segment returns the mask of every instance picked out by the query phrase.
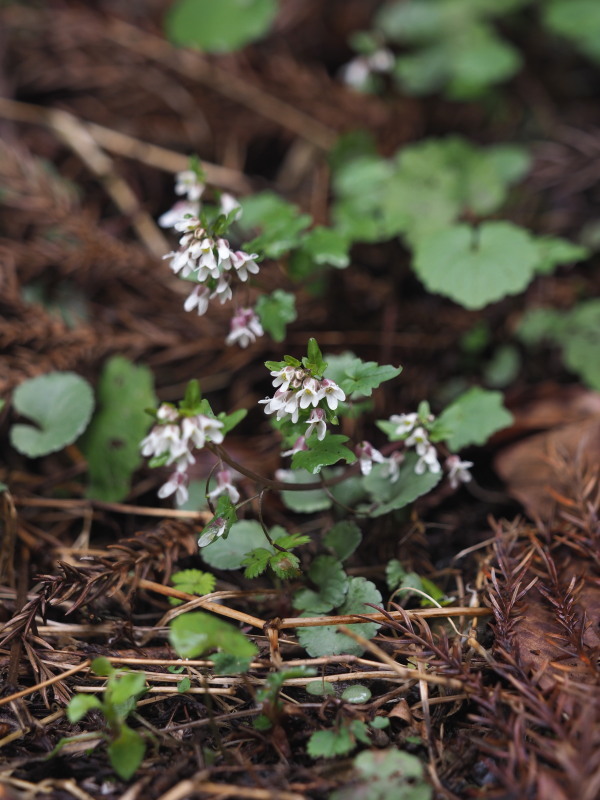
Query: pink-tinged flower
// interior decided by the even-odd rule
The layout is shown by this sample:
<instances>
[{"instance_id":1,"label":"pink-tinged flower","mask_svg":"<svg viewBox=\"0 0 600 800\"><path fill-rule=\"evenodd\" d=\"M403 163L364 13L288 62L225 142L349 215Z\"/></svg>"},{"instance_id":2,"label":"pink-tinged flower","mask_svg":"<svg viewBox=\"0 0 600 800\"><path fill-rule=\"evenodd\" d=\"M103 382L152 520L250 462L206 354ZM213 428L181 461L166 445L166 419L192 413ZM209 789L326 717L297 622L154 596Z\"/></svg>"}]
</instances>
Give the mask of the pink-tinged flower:
<instances>
[{"instance_id":1,"label":"pink-tinged flower","mask_svg":"<svg viewBox=\"0 0 600 800\"><path fill-rule=\"evenodd\" d=\"M356 447L355 452L359 460L360 471L365 476L371 473L373 463L382 463L386 460L382 454L367 441L363 441Z\"/></svg>"},{"instance_id":2,"label":"pink-tinged flower","mask_svg":"<svg viewBox=\"0 0 600 800\"><path fill-rule=\"evenodd\" d=\"M209 305L210 295L209 290L204 286L197 284L184 303L184 310L188 312L196 308L199 316L203 315L207 310Z\"/></svg>"},{"instance_id":3,"label":"pink-tinged flower","mask_svg":"<svg viewBox=\"0 0 600 800\"><path fill-rule=\"evenodd\" d=\"M392 415L388 421L398 426L393 435L400 436L410 433L414 428L418 418L418 414L414 411L413 413L397 415Z\"/></svg>"},{"instance_id":4,"label":"pink-tinged flower","mask_svg":"<svg viewBox=\"0 0 600 800\"><path fill-rule=\"evenodd\" d=\"M233 252L230 247L228 241L220 237L217 241L217 247L218 265L221 270L231 270L233 265L232 260Z\"/></svg>"},{"instance_id":5,"label":"pink-tinged flower","mask_svg":"<svg viewBox=\"0 0 600 800\"><path fill-rule=\"evenodd\" d=\"M230 332L225 341L227 345L238 344L243 348L254 342L257 338L264 335L264 331L258 317L252 309L238 309L231 321Z\"/></svg>"},{"instance_id":6,"label":"pink-tinged flower","mask_svg":"<svg viewBox=\"0 0 600 800\"><path fill-rule=\"evenodd\" d=\"M338 402L342 402L345 400L346 396L344 392L334 381L327 379L323 379L321 382L321 389L329 407L332 410L337 410Z\"/></svg>"},{"instance_id":7,"label":"pink-tinged flower","mask_svg":"<svg viewBox=\"0 0 600 800\"><path fill-rule=\"evenodd\" d=\"M326 433L325 410L318 408L314 408L307 422L308 426L307 430L305 434L305 439L309 438L316 428L317 437L321 442L325 437Z\"/></svg>"},{"instance_id":8,"label":"pink-tinged flower","mask_svg":"<svg viewBox=\"0 0 600 800\"><path fill-rule=\"evenodd\" d=\"M306 443L306 440L304 436L299 436L296 440L292 448L289 450L282 452L282 456L293 456L296 452L304 451L309 449Z\"/></svg>"},{"instance_id":9,"label":"pink-tinged flower","mask_svg":"<svg viewBox=\"0 0 600 800\"><path fill-rule=\"evenodd\" d=\"M320 383L311 377L305 379L303 382L302 387L296 394L297 401L301 409L306 409L311 405L315 408L323 396Z\"/></svg>"},{"instance_id":10,"label":"pink-tinged flower","mask_svg":"<svg viewBox=\"0 0 600 800\"><path fill-rule=\"evenodd\" d=\"M200 226L200 220L196 214L190 216L186 215L172 225L175 231L185 234L180 240L179 243L184 246L187 246L195 235L202 230Z\"/></svg>"},{"instance_id":11,"label":"pink-tinged flower","mask_svg":"<svg viewBox=\"0 0 600 800\"><path fill-rule=\"evenodd\" d=\"M472 480L472 476L469 470L473 465L473 462L467 461L462 461L458 455L451 455L446 459L445 464L448 471L448 477L452 488L457 489L460 483L466 483Z\"/></svg>"},{"instance_id":12,"label":"pink-tinged flower","mask_svg":"<svg viewBox=\"0 0 600 800\"><path fill-rule=\"evenodd\" d=\"M437 457L437 452L434 446L430 445L420 454L420 457L415 466L415 473L419 475L423 474L427 470L433 474L440 472L441 466Z\"/></svg>"},{"instance_id":13,"label":"pink-tinged flower","mask_svg":"<svg viewBox=\"0 0 600 800\"><path fill-rule=\"evenodd\" d=\"M258 254L249 254L242 251L237 251L235 252L231 252L230 256L232 266L236 269L239 279L244 282L248 279L249 273L256 274L259 272L259 266L254 262L258 258Z\"/></svg>"},{"instance_id":14,"label":"pink-tinged flower","mask_svg":"<svg viewBox=\"0 0 600 800\"><path fill-rule=\"evenodd\" d=\"M205 184L200 180L196 172L192 170L184 170L176 174L175 194L180 195L187 195L188 201L195 201L199 200L205 188Z\"/></svg>"},{"instance_id":15,"label":"pink-tinged flower","mask_svg":"<svg viewBox=\"0 0 600 800\"><path fill-rule=\"evenodd\" d=\"M239 492L232 482L232 475L230 471L226 469L217 473L217 486L215 489L208 493L207 497L212 500L224 494L228 494L231 501L234 504L238 503L240 498Z\"/></svg>"},{"instance_id":16,"label":"pink-tinged flower","mask_svg":"<svg viewBox=\"0 0 600 800\"><path fill-rule=\"evenodd\" d=\"M169 479L158 491L158 497L163 499L174 494L177 505L183 505L188 499L189 495L187 487L188 478L187 473L178 469L173 473Z\"/></svg>"}]
</instances>

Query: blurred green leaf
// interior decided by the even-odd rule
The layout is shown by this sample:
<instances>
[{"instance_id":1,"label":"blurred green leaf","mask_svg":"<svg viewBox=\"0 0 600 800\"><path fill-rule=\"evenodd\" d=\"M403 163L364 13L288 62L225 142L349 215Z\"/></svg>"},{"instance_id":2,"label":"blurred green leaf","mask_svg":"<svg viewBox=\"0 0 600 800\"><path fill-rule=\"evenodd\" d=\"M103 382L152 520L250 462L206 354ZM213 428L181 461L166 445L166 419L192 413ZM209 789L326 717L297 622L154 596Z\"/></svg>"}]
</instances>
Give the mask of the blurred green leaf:
<instances>
[{"instance_id":1,"label":"blurred green leaf","mask_svg":"<svg viewBox=\"0 0 600 800\"><path fill-rule=\"evenodd\" d=\"M71 372L53 372L23 381L17 388L13 396L13 408L21 415L35 422L37 426L22 424L14 424L10 430L10 442L21 453L32 458L39 457L59 450L72 443L83 433L89 422L94 406L94 396L89 383L81 377Z\"/></svg>"}]
</instances>

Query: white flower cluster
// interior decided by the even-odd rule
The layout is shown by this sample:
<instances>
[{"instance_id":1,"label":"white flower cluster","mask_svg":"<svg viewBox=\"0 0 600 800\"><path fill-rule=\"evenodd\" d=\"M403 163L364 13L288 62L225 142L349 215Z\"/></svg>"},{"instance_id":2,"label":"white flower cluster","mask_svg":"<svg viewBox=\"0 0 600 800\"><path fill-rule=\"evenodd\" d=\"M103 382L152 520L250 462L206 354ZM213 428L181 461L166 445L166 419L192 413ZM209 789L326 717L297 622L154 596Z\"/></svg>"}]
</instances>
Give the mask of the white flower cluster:
<instances>
[{"instance_id":1,"label":"white flower cluster","mask_svg":"<svg viewBox=\"0 0 600 800\"><path fill-rule=\"evenodd\" d=\"M258 255L232 249L227 239L211 235L200 222L200 202L205 186L194 170L177 173L175 193L186 196L158 219L162 227L171 228L181 234L178 250L167 254L163 257L169 260L172 271L184 279L190 279L196 284L183 304L187 312L195 310L200 316L207 312L211 299L223 304L233 298L232 283L234 277L245 283L251 274L256 274L260 271L256 261ZM240 324L240 312L236 312L227 341L245 347L265 332L253 311L245 324ZM241 209L234 197L224 193L220 199L221 213L228 215L237 210L236 219L241 215Z\"/></svg>"},{"instance_id":2,"label":"white flower cluster","mask_svg":"<svg viewBox=\"0 0 600 800\"><path fill-rule=\"evenodd\" d=\"M344 83L360 91L367 88L369 80L373 74L378 73L383 74L391 72L395 64L394 54L386 48L381 48L369 55L361 55L356 57L346 64L341 70L341 78Z\"/></svg>"},{"instance_id":3,"label":"white flower cluster","mask_svg":"<svg viewBox=\"0 0 600 800\"><path fill-rule=\"evenodd\" d=\"M345 393L335 382L328 379L318 380L302 367L287 366L269 373L274 377L273 385L277 390L272 398L267 397L259 402L265 405L265 414L276 414L276 419L280 420L289 417L293 423L298 422L300 411L312 408L310 415L306 422L308 426L303 438L307 440L316 429L318 439L323 440L326 434L326 413L324 408L317 407L321 401L325 401L331 410L335 410L340 402L345 400Z\"/></svg>"},{"instance_id":4,"label":"white flower cluster","mask_svg":"<svg viewBox=\"0 0 600 800\"><path fill-rule=\"evenodd\" d=\"M436 474L442 471L435 446L430 442L428 432L417 412L391 416L389 420L396 427L393 435L406 437L403 442L404 446L409 449L413 448L418 455L418 459L415 465L415 473L419 475L423 474L427 471ZM398 451L394 452L387 458L367 441L363 441L356 449L362 475L368 475L371 471L374 463L386 464L382 477L388 477L393 484L398 478L400 465L404 459L404 453ZM456 455L450 455L445 462L451 487L455 489L462 483L469 482L472 477L469 469L473 466L473 462L463 461ZM429 421L434 421L431 416Z\"/></svg>"},{"instance_id":5,"label":"white flower cluster","mask_svg":"<svg viewBox=\"0 0 600 800\"><path fill-rule=\"evenodd\" d=\"M159 458L166 456L165 466L174 466L174 471L167 482L159 489L158 496L163 499L175 493L176 501L180 506L188 500L188 482L187 469L196 460L190 451L204 447L207 442L221 443L224 437L221 430L223 422L202 414L183 418L174 407L168 404L162 404L157 413L157 423L140 444L141 452L144 457Z\"/></svg>"}]
</instances>

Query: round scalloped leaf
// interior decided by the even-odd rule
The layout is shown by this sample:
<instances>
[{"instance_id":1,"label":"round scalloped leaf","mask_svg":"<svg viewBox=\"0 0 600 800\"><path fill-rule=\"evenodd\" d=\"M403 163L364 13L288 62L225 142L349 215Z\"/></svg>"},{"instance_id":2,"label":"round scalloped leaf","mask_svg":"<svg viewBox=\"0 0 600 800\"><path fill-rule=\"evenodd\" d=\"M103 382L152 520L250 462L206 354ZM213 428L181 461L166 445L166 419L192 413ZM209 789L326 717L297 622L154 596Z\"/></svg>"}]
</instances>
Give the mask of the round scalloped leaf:
<instances>
[{"instance_id":1,"label":"round scalloped leaf","mask_svg":"<svg viewBox=\"0 0 600 800\"><path fill-rule=\"evenodd\" d=\"M39 457L59 450L75 441L85 430L90 420L94 407L94 397L92 389L88 382L73 372L54 372L25 381L14 391L13 406L18 413L36 423L37 427L24 424L14 424L10 431L10 443L20 452L29 457Z\"/></svg>"},{"instance_id":2,"label":"round scalloped leaf","mask_svg":"<svg viewBox=\"0 0 600 800\"><path fill-rule=\"evenodd\" d=\"M207 52L221 53L234 51L259 38L267 33L277 13L278 8L276 0L199 0L178 0L171 8L166 21L166 31L170 40L176 44L186 46L196 46Z\"/></svg>"},{"instance_id":3,"label":"round scalloped leaf","mask_svg":"<svg viewBox=\"0 0 600 800\"><path fill-rule=\"evenodd\" d=\"M346 635L338 631L336 624L327 626L304 627L296 630L299 642L306 650L311 657L317 657L340 654L350 654L361 655L364 647ZM373 583L362 577L351 577L348 582L348 589L344 603L337 610L337 614L342 615L356 614L367 615L375 613L373 608L369 604L379 606L382 602L381 594ZM373 637L381 626L378 622L361 623L348 625L348 628L368 639Z\"/></svg>"},{"instance_id":4,"label":"round scalloped leaf","mask_svg":"<svg viewBox=\"0 0 600 800\"><path fill-rule=\"evenodd\" d=\"M528 232L508 222L488 222L475 229L463 223L439 231L417 241L413 268L428 290L447 296L467 309L479 309L508 295L515 294L525 289L533 277L539 258L539 250L534 240Z\"/></svg>"},{"instance_id":5,"label":"round scalloped leaf","mask_svg":"<svg viewBox=\"0 0 600 800\"><path fill-rule=\"evenodd\" d=\"M202 549L201 555L204 562L216 569L234 570L243 566L243 561L252 550L262 548L275 552L269 543L259 522L252 520L242 520L232 525L227 538L218 538ZM270 531L271 539L276 540L287 533L279 526L274 526Z\"/></svg>"}]
</instances>

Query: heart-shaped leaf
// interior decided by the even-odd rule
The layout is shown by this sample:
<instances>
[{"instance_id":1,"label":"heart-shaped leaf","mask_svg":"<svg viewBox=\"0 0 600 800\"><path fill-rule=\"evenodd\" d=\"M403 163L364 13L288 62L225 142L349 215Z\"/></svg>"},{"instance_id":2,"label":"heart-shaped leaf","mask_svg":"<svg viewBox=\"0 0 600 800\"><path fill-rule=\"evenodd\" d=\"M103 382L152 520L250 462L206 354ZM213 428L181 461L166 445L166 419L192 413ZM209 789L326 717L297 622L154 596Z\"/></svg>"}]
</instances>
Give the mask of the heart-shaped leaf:
<instances>
[{"instance_id":1,"label":"heart-shaped leaf","mask_svg":"<svg viewBox=\"0 0 600 800\"><path fill-rule=\"evenodd\" d=\"M10 431L10 443L20 452L29 457L39 457L59 450L75 441L87 427L94 407L94 397L91 386L86 380L72 372L54 372L27 380L14 391L13 404L16 411L36 423L38 427L24 424L14 424Z\"/></svg>"}]
</instances>

